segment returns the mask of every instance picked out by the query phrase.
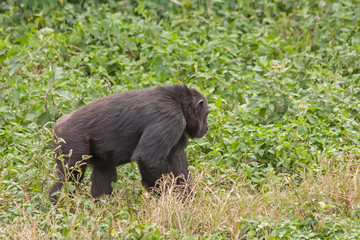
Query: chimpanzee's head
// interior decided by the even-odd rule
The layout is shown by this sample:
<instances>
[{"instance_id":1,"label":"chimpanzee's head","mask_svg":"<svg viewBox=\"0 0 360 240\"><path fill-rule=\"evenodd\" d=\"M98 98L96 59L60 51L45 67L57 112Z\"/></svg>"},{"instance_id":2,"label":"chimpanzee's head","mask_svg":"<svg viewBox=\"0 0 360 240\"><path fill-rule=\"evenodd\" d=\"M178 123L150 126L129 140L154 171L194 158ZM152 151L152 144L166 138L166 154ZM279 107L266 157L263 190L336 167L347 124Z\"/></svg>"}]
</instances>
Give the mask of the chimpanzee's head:
<instances>
[{"instance_id":1,"label":"chimpanzee's head","mask_svg":"<svg viewBox=\"0 0 360 240\"><path fill-rule=\"evenodd\" d=\"M190 105L190 106L191 107L186 110L191 111L186 114L187 118L186 131L188 135L192 138L200 138L204 136L207 132L208 131L208 127L207 116L211 110L208 105L208 104L206 100L200 93L193 89L188 89L190 90L193 97L192 97Z\"/></svg>"}]
</instances>

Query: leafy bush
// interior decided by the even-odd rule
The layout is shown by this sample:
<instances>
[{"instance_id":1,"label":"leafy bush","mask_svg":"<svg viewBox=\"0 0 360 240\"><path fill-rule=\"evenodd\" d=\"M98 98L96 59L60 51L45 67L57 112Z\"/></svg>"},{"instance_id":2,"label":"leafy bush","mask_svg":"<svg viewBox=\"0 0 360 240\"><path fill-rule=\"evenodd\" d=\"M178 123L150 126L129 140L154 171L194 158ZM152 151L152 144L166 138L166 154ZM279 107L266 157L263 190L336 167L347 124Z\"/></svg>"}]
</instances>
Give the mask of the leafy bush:
<instances>
[{"instance_id":1,"label":"leafy bush","mask_svg":"<svg viewBox=\"0 0 360 240\"><path fill-rule=\"evenodd\" d=\"M56 237L63 238L145 237L150 238L263 238L267 239L288 238L359 238L359 145L360 13L356 1L234 1L113 1L93 1L5 0L0 3L0 65L2 73L0 77L0 218L6 225L0 232L5 237L14 238L28 236L36 238ZM61 201L53 207L45 197L54 178L51 151L51 130L55 119L99 97L127 90L181 82L198 89L206 95L213 110L209 117L210 130L205 138L192 141L187 149L191 170L199 184L192 205L184 206L170 198L158 199L144 193L134 164L118 168L119 180L113 197L104 197L97 203L89 200L88 191L89 179L85 177L84 190L70 200L63 189ZM177 219L177 211L170 211L163 215L156 215L164 205L171 206L172 202L189 215ZM239 206L241 202L247 203L239 210L225 199L230 199ZM262 210L255 207L248 212L246 208L256 202ZM217 214L231 216L225 219L216 218ZM191 211L203 213L195 217ZM208 214L208 223L202 220ZM160 218L150 218L154 214Z\"/></svg>"}]
</instances>

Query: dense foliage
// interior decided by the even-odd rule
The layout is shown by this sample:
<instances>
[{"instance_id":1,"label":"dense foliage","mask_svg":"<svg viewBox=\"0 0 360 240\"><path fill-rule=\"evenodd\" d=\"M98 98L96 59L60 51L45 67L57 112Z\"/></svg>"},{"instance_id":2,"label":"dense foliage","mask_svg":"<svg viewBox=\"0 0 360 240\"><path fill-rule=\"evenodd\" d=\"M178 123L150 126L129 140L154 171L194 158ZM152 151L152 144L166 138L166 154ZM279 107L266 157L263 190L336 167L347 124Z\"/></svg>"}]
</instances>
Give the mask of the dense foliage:
<instances>
[{"instance_id":1,"label":"dense foliage","mask_svg":"<svg viewBox=\"0 0 360 240\"><path fill-rule=\"evenodd\" d=\"M29 235L35 238L53 237L68 238L90 237L95 238L172 238L262 238L266 239L289 238L360 238L360 143L360 2L347 0L337 1L288 1L284 0L234 1L161 0L157 1L127 0L123 1L5 0L0 3L0 156L0 219L4 228L0 228L0 236L18 238ZM90 199L88 178L78 196L68 199L65 188L62 200L56 205L50 204L46 195L55 178L51 150L51 129L56 119L99 97L122 91L172 83L184 83L199 90L206 95L213 110L209 116L210 131L205 138L192 141L187 149L192 172L199 180L191 207L184 207L182 201L175 203L189 217L178 219L173 211L154 220L155 207L148 206L148 201L161 209L166 202L146 194L141 186L136 166L132 164L118 168L119 178L114 196L102 199L95 203ZM209 204L208 211L231 215L232 219L217 221L198 204L196 200ZM187 213L186 209L202 211L215 221L193 220L197 212ZM231 207L227 199L249 203ZM217 211L223 204L228 212ZM175 200L168 196L168 204Z\"/></svg>"}]
</instances>

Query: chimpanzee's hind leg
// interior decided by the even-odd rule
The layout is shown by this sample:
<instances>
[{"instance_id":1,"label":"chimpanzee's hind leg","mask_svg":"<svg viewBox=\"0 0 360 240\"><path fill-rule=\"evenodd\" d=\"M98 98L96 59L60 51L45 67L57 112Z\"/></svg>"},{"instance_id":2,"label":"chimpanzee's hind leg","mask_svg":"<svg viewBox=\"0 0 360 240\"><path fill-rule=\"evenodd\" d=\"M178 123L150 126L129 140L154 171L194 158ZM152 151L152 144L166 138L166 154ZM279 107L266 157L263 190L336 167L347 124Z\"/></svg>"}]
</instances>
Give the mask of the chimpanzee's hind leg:
<instances>
[{"instance_id":1,"label":"chimpanzee's hind leg","mask_svg":"<svg viewBox=\"0 0 360 240\"><path fill-rule=\"evenodd\" d=\"M111 194L113 190L111 186L111 182L116 182L117 180L117 176L116 167L114 166L108 166L100 165L95 163L93 166L93 169L91 177L92 184L91 189L91 193L94 198L97 198L104 194L106 195L110 195Z\"/></svg>"},{"instance_id":2,"label":"chimpanzee's hind leg","mask_svg":"<svg viewBox=\"0 0 360 240\"><path fill-rule=\"evenodd\" d=\"M58 179L51 189L49 195L50 200L55 200L57 199L54 193L62 188L64 181L69 180L75 183L76 187L77 187L84 177L84 174L87 167L87 162L84 157L84 155L90 155L90 146L89 142L76 136L77 135L73 132L71 137L73 138L69 140L66 143L62 142L55 144L55 152L57 175Z\"/></svg>"}]
</instances>

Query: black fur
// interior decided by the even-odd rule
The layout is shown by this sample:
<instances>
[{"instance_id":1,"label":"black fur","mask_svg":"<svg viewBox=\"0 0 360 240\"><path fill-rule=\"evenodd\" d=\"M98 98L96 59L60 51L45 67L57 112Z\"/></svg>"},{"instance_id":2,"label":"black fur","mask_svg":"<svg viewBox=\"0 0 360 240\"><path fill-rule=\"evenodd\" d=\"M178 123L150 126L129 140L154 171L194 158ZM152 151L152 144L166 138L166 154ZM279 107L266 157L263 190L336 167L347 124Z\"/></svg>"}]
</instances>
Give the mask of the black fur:
<instances>
[{"instance_id":1,"label":"black fur","mask_svg":"<svg viewBox=\"0 0 360 240\"><path fill-rule=\"evenodd\" d=\"M183 175L183 181L188 178L187 162L184 150L187 144L187 137L200 138L204 136L208 130L207 116L210 110L204 96L195 90L188 88L184 85L175 85L173 86L160 86L152 88L131 91L112 95L98 99L72 113L59 118L54 127L54 136L66 141L55 143L55 153L59 178L52 188L49 195L51 199L56 199L53 193L62 187L65 174L73 181L80 182L88 164L93 165L91 195L96 198L104 194L111 194L112 190L111 183L117 181L116 166L133 161L137 161L142 178L142 184L149 191L155 186L155 182L164 174L172 172L175 177ZM83 161L83 155L92 155L89 159ZM72 168L77 164L79 168ZM64 156L61 161L60 155Z\"/></svg>"}]
</instances>

